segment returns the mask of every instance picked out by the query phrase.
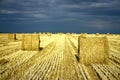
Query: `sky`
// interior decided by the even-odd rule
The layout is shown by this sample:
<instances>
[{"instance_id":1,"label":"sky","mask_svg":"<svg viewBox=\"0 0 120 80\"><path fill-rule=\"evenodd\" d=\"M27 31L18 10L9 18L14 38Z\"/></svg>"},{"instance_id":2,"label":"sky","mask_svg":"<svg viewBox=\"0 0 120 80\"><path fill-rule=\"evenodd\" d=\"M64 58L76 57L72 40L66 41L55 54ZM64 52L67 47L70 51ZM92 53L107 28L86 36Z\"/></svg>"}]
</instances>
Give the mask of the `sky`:
<instances>
[{"instance_id":1,"label":"sky","mask_svg":"<svg viewBox=\"0 0 120 80\"><path fill-rule=\"evenodd\" d=\"M68 33L66 32L75 33L99 33L120 33L120 0L0 0L0 32L24 32L50 32L55 33L59 32Z\"/></svg>"}]
</instances>

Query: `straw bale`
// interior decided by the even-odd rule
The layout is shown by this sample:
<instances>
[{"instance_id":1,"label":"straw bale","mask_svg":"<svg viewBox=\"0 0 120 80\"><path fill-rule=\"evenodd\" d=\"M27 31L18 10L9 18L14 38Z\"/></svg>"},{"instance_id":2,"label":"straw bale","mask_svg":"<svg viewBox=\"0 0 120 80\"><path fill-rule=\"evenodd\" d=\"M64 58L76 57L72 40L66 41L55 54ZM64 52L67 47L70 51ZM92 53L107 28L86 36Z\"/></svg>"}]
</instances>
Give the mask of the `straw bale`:
<instances>
[{"instance_id":1,"label":"straw bale","mask_svg":"<svg viewBox=\"0 0 120 80\"><path fill-rule=\"evenodd\" d=\"M78 54L80 58L80 63L87 64L97 63L106 64L108 63L108 56L109 58L108 51L109 49L107 37L87 37L81 36L79 37L78 46Z\"/></svg>"},{"instance_id":2,"label":"straw bale","mask_svg":"<svg viewBox=\"0 0 120 80\"><path fill-rule=\"evenodd\" d=\"M100 34L98 33L96 33L96 36L100 36Z\"/></svg>"},{"instance_id":3,"label":"straw bale","mask_svg":"<svg viewBox=\"0 0 120 80\"><path fill-rule=\"evenodd\" d=\"M31 34L23 34L22 45L22 49L25 50L31 50L32 49L31 46L32 43L31 38Z\"/></svg>"},{"instance_id":4,"label":"straw bale","mask_svg":"<svg viewBox=\"0 0 120 80\"><path fill-rule=\"evenodd\" d=\"M16 40L16 34L8 34L8 39L11 40Z\"/></svg>"},{"instance_id":5,"label":"straw bale","mask_svg":"<svg viewBox=\"0 0 120 80\"><path fill-rule=\"evenodd\" d=\"M22 35L24 34L18 33L16 35L16 39L18 40L22 40Z\"/></svg>"},{"instance_id":6,"label":"straw bale","mask_svg":"<svg viewBox=\"0 0 120 80\"><path fill-rule=\"evenodd\" d=\"M39 35L37 34L23 34L22 45L22 49L25 50L33 50L34 51L39 50L40 44L39 39Z\"/></svg>"},{"instance_id":7,"label":"straw bale","mask_svg":"<svg viewBox=\"0 0 120 80\"><path fill-rule=\"evenodd\" d=\"M33 34L31 35L32 39L32 50L39 50L40 44L39 39L39 35L35 34Z\"/></svg>"}]
</instances>

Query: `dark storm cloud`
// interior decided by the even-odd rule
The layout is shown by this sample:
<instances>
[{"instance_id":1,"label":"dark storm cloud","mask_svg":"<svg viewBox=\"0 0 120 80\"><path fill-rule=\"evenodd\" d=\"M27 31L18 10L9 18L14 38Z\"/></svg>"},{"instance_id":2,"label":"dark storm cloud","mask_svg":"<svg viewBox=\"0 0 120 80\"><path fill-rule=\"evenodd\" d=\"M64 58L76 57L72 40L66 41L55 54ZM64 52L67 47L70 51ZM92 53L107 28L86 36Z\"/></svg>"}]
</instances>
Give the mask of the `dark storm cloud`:
<instances>
[{"instance_id":1,"label":"dark storm cloud","mask_svg":"<svg viewBox=\"0 0 120 80\"><path fill-rule=\"evenodd\" d=\"M91 32L89 29L93 30L94 27L94 31L93 32L99 30L109 31L113 30L113 32L114 32L119 29L120 29L120 1L118 0L3 0L1 1L0 2L0 25L6 27L6 28L10 25L15 26L17 26L16 27L20 25L27 28L30 28L25 26L29 24L29 25L32 31L35 26L36 22L38 24L36 25L41 27L36 27L37 28L35 29L40 28L43 30L52 31L58 30L58 29L64 32L75 30L74 31L78 32L78 29L80 29L87 32ZM64 29L68 27L65 26L69 26L69 28L70 29ZM5 25L7 22L9 25ZM57 26L53 28L52 26ZM44 25L41 23L45 23ZM73 22L75 23L70 23ZM2 26L1 29L2 31Z\"/></svg>"}]
</instances>

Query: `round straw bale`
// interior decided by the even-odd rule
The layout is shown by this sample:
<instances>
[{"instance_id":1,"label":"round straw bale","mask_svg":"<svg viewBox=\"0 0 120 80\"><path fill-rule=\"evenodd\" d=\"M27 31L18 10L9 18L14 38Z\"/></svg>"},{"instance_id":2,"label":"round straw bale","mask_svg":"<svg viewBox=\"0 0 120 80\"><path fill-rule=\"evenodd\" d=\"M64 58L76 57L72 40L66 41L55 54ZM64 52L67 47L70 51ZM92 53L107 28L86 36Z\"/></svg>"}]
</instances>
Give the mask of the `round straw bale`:
<instances>
[{"instance_id":1,"label":"round straw bale","mask_svg":"<svg viewBox=\"0 0 120 80\"><path fill-rule=\"evenodd\" d=\"M32 51L36 50L34 51L39 50L40 45L39 34L23 34L22 45L22 49L25 50L34 50Z\"/></svg>"},{"instance_id":2,"label":"round straw bale","mask_svg":"<svg viewBox=\"0 0 120 80\"><path fill-rule=\"evenodd\" d=\"M78 47L79 51L78 52L80 59L80 63L88 64L95 63L102 63L106 64L107 61L108 63L108 51L109 49L108 44L107 37L86 37L80 36L79 39L78 43Z\"/></svg>"},{"instance_id":3,"label":"round straw bale","mask_svg":"<svg viewBox=\"0 0 120 80\"><path fill-rule=\"evenodd\" d=\"M16 40L16 34L11 33L13 34L8 34L8 39L11 40Z\"/></svg>"}]
</instances>

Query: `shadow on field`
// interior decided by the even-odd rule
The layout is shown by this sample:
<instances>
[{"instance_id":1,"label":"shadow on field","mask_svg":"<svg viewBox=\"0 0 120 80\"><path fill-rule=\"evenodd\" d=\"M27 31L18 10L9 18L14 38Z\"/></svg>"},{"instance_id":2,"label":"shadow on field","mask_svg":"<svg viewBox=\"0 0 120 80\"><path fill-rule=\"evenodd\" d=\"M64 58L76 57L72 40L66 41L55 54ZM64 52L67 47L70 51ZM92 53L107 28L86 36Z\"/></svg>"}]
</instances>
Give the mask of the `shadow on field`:
<instances>
[{"instance_id":1,"label":"shadow on field","mask_svg":"<svg viewBox=\"0 0 120 80\"><path fill-rule=\"evenodd\" d=\"M0 66L8 63L9 61L5 59L0 59Z\"/></svg>"},{"instance_id":2,"label":"shadow on field","mask_svg":"<svg viewBox=\"0 0 120 80\"><path fill-rule=\"evenodd\" d=\"M43 47L40 47L39 50L43 50Z\"/></svg>"},{"instance_id":3,"label":"shadow on field","mask_svg":"<svg viewBox=\"0 0 120 80\"><path fill-rule=\"evenodd\" d=\"M79 59L78 55L75 54L76 59L79 63Z\"/></svg>"}]
</instances>

